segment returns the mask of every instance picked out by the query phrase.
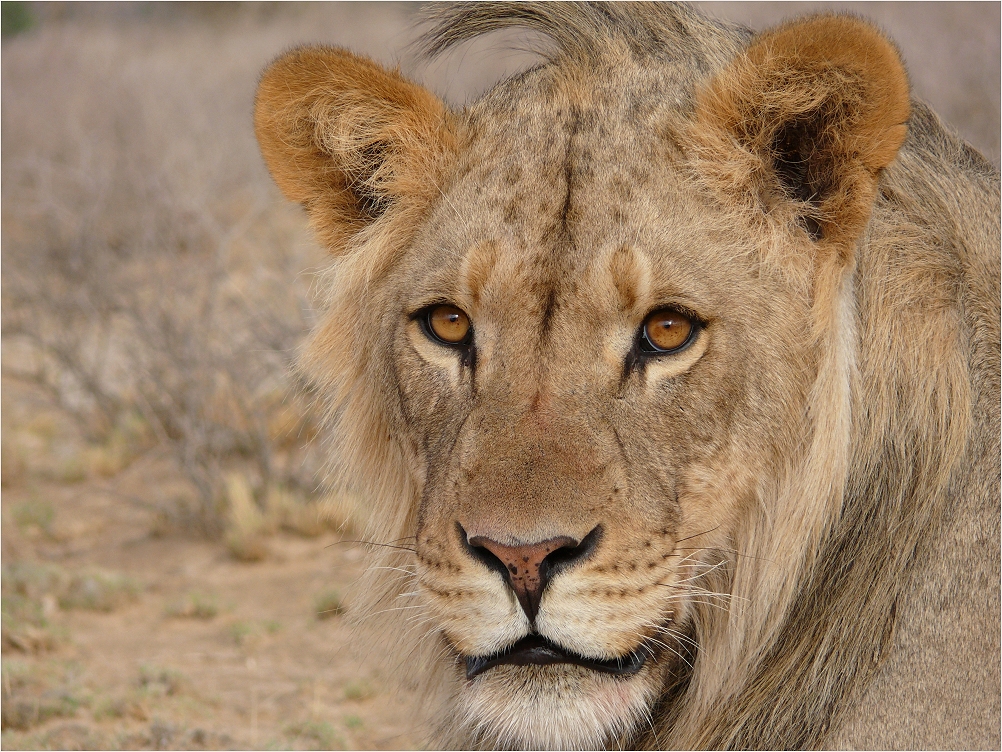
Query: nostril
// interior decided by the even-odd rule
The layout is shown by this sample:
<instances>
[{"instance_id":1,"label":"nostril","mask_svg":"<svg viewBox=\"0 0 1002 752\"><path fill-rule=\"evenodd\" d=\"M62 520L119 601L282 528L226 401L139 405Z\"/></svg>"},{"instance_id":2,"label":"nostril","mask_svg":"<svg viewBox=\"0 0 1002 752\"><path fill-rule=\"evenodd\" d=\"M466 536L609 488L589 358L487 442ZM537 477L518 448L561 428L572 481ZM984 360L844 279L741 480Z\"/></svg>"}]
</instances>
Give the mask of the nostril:
<instances>
[{"instance_id":1,"label":"nostril","mask_svg":"<svg viewBox=\"0 0 1002 752\"><path fill-rule=\"evenodd\" d=\"M603 529L601 525L597 525L579 544L564 546L555 550L544 558L540 568L544 571L544 576L552 576L565 569L575 566L588 558L598 546L603 534Z\"/></svg>"},{"instance_id":2,"label":"nostril","mask_svg":"<svg viewBox=\"0 0 1002 752\"><path fill-rule=\"evenodd\" d=\"M467 533L460 523L456 523L460 540L468 554L482 563L490 569L498 572L507 580L510 576L510 572L509 567L487 548L481 545L471 544Z\"/></svg>"}]
</instances>

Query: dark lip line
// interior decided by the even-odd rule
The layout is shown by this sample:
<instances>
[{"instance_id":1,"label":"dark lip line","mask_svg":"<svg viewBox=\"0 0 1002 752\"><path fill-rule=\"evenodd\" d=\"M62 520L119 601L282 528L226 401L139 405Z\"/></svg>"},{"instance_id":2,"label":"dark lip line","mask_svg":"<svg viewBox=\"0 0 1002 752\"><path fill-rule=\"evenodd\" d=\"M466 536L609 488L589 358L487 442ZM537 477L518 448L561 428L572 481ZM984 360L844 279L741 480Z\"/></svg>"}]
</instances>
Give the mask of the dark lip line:
<instances>
[{"instance_id":1,"label":"dark lip line","mask_svg":"<svg viewBox=\"0 0 1002 752\"><path fill-rule=\"evenodd\" d=\"M581 666L598 672L621 676L629 676L638 672L653 652L645 643L627 655L609 660L592 659L573 653L538 635L529 635L503 650L488 656L470 656L466 658L466 676L469 680L494 667L501 665L548 665L564 663Z\"/></svg>"}]
</instances>

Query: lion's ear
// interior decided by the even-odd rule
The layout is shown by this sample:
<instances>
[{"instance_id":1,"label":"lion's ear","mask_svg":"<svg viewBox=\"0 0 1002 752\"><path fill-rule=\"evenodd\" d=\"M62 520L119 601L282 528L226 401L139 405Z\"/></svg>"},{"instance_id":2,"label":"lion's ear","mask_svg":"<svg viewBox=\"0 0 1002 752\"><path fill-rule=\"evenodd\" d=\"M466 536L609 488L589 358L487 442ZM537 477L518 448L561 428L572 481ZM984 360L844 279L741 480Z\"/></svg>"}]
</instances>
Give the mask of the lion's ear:
<instances>
[{"instance_id":1,"label":"lion's ear","mask_svg":"<svg viewBox=\"0 0 1002 752\"><path fill-rule=\"evenodd\" d=\"M437 192L436 183L446 156L455 148L447 108L434 94L369 60L338 48L304 47L285 54L269 66L263 74L257 92L254 117L256 135L267 166L285 196L304 205L325 246L333 253L340 253L351 236L387 212L425 206Z\"/></svg>"},{"instance_id":2,"label":"lion's ear","mask_svg":"<svg viewBox=\"0 0 1002 752\"><path fill-rule=\"evenodd\" d=\"M896 48L869 24L849 16L816 16L786 24L755 37L748 48L713 80L697 101L697 123L717 156L736 148L744 158L732 159L725 180L732 186L749 180L767 212L782 203L816 241L835 244L847 254L869 219L880 171L893 160L905 137L910 108L908 80Z\"/></svg>"}]
</instances>

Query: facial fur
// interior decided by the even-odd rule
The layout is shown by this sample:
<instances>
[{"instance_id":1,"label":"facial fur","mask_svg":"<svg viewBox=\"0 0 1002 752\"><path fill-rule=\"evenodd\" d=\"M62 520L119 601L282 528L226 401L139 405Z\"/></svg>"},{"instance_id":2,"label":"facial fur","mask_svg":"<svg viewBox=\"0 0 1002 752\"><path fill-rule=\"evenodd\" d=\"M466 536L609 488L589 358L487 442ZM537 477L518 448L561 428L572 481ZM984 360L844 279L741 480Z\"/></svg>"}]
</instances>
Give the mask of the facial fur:
<instances>
[{"instance_id":1,"label":"facial fur","mask_svg":"<svg viewBox=\"0 0 1002 752\"><path fill-rule=\"evenodd\" d=\"M573 100L575 92L553 92L566 118L547 124L511 105L509 133L474 136L465 153L531 153L530 144L550 140L549 151L491 168L461 162L449 189L414 242L415 252L387 284L402 294L401 319L435 301L449 301L468 313L474 330L472 365L463 367L459 353L430 340L415 321L393 332L392 363L415 465L425 474L416 528L417 578L427 606L456 656L490 655L535 631L577 654L608 660L643 647L656 656L632 682L615 681L586 670L540 667L535 673L496 671L473 680L471 707L491 693L520 701L523 718L547 715L565 730L537 738L526 728L514 744L548 746L577 733L576 746L601 744L627 718L635 725L669 672L683 670L691 638L687 611L693 597L725 607L726 557L721 557L742 504L754 503L756 478L741 470L756 461L779 472L783 450L801 439L767 430L778 424L797 426L796 401L783 398L807 391L813 357L802 333L809 313L805 300L777 281L768 296L741 294L763 285L743 232L727 232L725 216L687 190L683 166L670 170L672 155L632 125L597 115L621 109L610 103ZM532 626L505 581L464 550L463 532L511 545L565 536L580 541L600 527L603 540L586 562L550 580ZM691 313L700 328L687 348L668 356L635 358L637 334L649 312L673 306ZM543 715L531 708L544 687L555 680L567 687L568 706ZM623 168L622 153L631 148L663 166L656 181L638 165ZM801 373L775 366L783 352L798 351ZM590 727L577 716L592 704Z\"/></svg>"}]
</instances>

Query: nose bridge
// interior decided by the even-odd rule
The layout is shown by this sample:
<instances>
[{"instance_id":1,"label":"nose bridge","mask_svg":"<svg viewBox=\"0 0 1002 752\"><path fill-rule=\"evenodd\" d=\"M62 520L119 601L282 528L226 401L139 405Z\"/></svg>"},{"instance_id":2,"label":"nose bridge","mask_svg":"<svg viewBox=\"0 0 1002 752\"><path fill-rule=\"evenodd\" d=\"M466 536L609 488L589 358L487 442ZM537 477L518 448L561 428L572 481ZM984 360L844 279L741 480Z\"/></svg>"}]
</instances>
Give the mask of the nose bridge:
<instances>
[{"instance_id":1,"label":"nose bridge","mask_svg":"<svg viewBox=\"0 0 1002 752\"><path fill-rule=\"evenodd\" d=\"M580 540L599 522L589 510L595 508L595 497L605 493L601 470L608 460L594 431L545 386L519 395L501 420L494 414L472 426L465 442L459 493L459 521L473 535L481 535L507 545L526 545L564 536Z\"/></svg>"},{"instance_id":2,"label":"nose bridge","mask_svg":"<svg viewBox=\"0 0 1002 752\"><path fill-rule=\"evenodd\" d=\"M506 449L510 456L510 460L521 466L526 477L557 475L572 473L582 463L577 451L585 442L586 429L566 414L560 411L550 391L544 387L535 391L508 437Z\"/></svg>"},{"instance_id":3,"label":"nose bridge","mask_svg":"<svg viewBox=\"0 0 1002 752\"><path fill-rule=\"evenodd\" d=\"M595 444L591 429L583 419L576 417L567 399L557 395L546 384L518 396L517 403L509 413L510 420L493 421L493 425L485 425L486 431L478 440L486 462L495 464L508 475L528 483L545 483L544 479L559 476L579 476L594 468L595 452L586 450Z\"/></svg>"}]
</instances>

